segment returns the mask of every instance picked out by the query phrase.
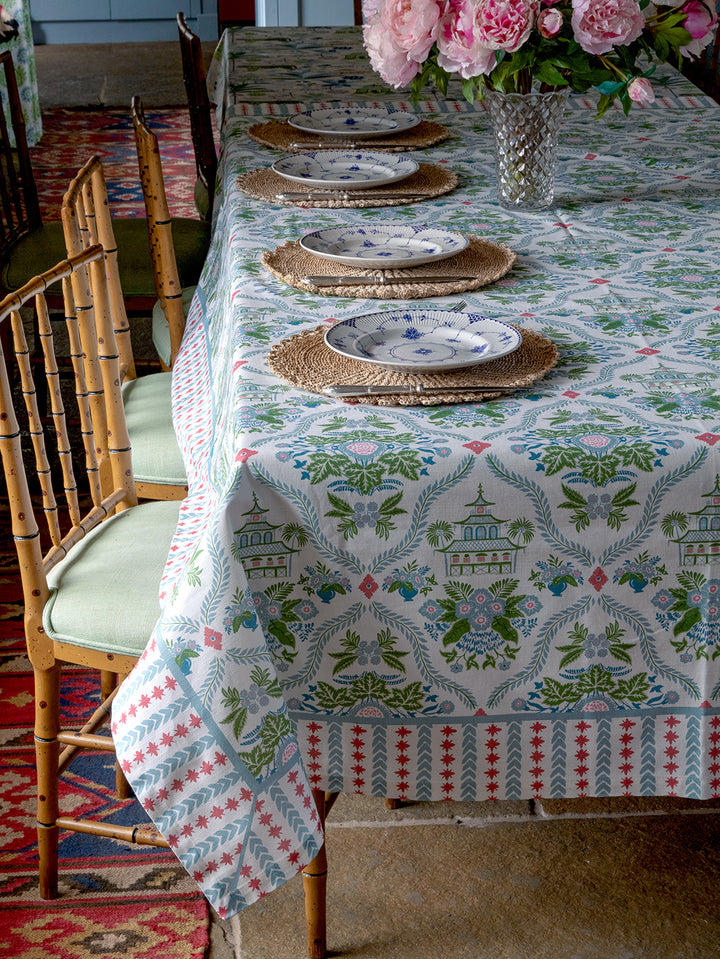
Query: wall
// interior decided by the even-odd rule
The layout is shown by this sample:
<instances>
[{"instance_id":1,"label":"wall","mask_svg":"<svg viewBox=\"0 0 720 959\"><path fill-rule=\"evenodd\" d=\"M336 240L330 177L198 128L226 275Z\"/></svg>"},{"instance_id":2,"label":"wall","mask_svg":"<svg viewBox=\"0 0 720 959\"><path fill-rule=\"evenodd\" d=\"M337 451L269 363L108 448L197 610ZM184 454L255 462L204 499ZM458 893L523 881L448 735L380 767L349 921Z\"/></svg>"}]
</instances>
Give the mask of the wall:
<instances>
[{"instance_id":1,"label":"wall","mask_svg":"<svg viewBox=\"0 0 720 959\"><path fill-rule=\"evenodd\" d=\"M91 43L153 41L177 41L176 13L182 10L190 27L203 40L213 41L218 38L217 0L30 0L34 43Z\"/></svg>"},{"instance_id":2,"label":"wall","mask_svg":"<svg viewBox=\"0 0 720 959\"><path fill-rule=\"evenodd\" d=\"M353 0L255 0L256 22L258 26L323 26L352 25L354 21Z\"/></svg>"}]
</instances>

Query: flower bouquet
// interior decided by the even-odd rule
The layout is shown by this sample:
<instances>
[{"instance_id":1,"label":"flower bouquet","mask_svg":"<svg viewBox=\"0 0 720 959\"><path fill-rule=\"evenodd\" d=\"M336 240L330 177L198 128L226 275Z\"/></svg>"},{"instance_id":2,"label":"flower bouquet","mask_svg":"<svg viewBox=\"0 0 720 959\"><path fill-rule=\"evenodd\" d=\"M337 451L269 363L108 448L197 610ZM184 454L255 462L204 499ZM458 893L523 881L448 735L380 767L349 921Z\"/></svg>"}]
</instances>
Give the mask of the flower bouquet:
<instances>
[{"instance_id":1,"label":"flower bouquet","mask_svg":"<svg viewBox=\"0 0 720 959\"><path fill-rule=\"evenodd\" d=\"M663 0L662 4L643 0L434 0L364 0L364 43L373 68L395 89L409 85L415 100L429 81L445 94L450 75L457 74L463 79L463 95L471 102L487 89L508 93L570 89L581 94L593 86L601 93L597 115L602 115L617 97L627 115L634 101L647 103L655 99L650 79L657 62L673 62L680 67L683 57L697 58L712 40L718 23L712 0Z\"/></svg>"},{"instance_id":2,"label":"flower bouquet","mask_svg":"<svg viewBox=\"0 0 720 959\"><path fill-rule=\"evenodd\" d=\"M650 78L657 62L674 61L679 67L683 57L697 58L714 37L718 16L709 4L717 0L666 0L654 4L647 0L364 0L364 42L372 67L395 88L410 85L414 101L429 81L445 95L451 74L459 75L466 100L486 99L494 134L499 201L506 208L539 210L549 206L553 198L558 132L569 91L582 93L593 87L599 90L598 117L618 99L626 115L634 102L649 103L655 98Z\"/></svg>"}]
</instances>

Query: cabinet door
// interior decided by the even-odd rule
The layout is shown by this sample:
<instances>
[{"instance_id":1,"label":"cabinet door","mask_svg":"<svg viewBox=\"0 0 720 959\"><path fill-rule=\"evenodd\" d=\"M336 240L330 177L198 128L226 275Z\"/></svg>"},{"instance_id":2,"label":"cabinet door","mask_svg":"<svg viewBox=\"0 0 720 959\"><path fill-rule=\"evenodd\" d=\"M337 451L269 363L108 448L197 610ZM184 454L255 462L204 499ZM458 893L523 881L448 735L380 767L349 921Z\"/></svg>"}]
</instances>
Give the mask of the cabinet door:
<instances>
[{"instance_id":1,"label":"cabinet door","mask_svg":"<svg viewBox=\"0 0 720 959\"><path fill-rule=\"evenodd\" d=\"M99 21L111 19L110 0L32 0L31 16L34 21L54 22L71 21Z\"/></svg>"},{"instance_id":2,"label":"cabinet door","mask_svg":"<svg viewBox=\"0 0 720 959\"><path fill-rule=\"evenodd\" d=\"M179 8L177 0L109 0L112 20L145 20L150 19L157 20L166 19L175 20ZM195 15L192 9L193 3L186 0L184 10L187 18Z\"/></svg>"}]
</instances>

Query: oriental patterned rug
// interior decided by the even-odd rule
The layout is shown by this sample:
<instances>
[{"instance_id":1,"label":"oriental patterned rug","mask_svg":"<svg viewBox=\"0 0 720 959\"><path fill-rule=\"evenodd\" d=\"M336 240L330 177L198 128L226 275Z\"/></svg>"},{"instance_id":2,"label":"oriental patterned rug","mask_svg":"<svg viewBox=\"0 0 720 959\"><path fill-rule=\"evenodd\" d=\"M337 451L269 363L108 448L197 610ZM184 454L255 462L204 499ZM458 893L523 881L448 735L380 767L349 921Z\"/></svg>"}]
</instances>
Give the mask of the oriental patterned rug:
<instances>
[{"instance_id":1,"label":"oriental patterned rug","mask_svg":"<svg viewBox=\"0 0 720 959\"><path fill-rule=\"evenodd\" d=\"M83 164L93 155L100 155L104 166L112 215L117 217L144 216L144 210L132 121L129 109L74 109L58 108L42 112L43 134L39 144L30 150L43 218L47 220L59 219L61 201L69 183ZM146 111L146 121L159 140L165 184L171 216L198 218L193 199L196 169L187 108L170 108Z\"/></svg>"}]
</instances>

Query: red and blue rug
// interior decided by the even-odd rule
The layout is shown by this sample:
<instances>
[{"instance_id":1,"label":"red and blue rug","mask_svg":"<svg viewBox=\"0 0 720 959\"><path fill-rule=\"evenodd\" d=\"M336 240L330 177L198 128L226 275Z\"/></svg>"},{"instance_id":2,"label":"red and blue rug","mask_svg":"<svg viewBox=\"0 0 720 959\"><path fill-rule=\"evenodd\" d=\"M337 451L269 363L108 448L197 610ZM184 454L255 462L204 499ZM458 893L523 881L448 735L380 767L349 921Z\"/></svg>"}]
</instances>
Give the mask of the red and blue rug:
<instances>
[{"instance_id":1,"label":"red and blue rug","mask_svg":"<svg viewBox=\"0 0 720 959\"><path fill-rule=\"evenodd\" d=\"M144 216L144 203L140 182L132 121L129 110L75 110L58 108L43 112L43 134L39 144L30 150L43 217L46 221L59 219L61 201L69 183L83 164L93 155L98 154L103 161L112 215L120 217ZM196 170L187 109L179 108L146 111L146 121L159 140L165 185L171 215L178 217L197 217L193 199Z\"/></svg>"}]
</instances>

